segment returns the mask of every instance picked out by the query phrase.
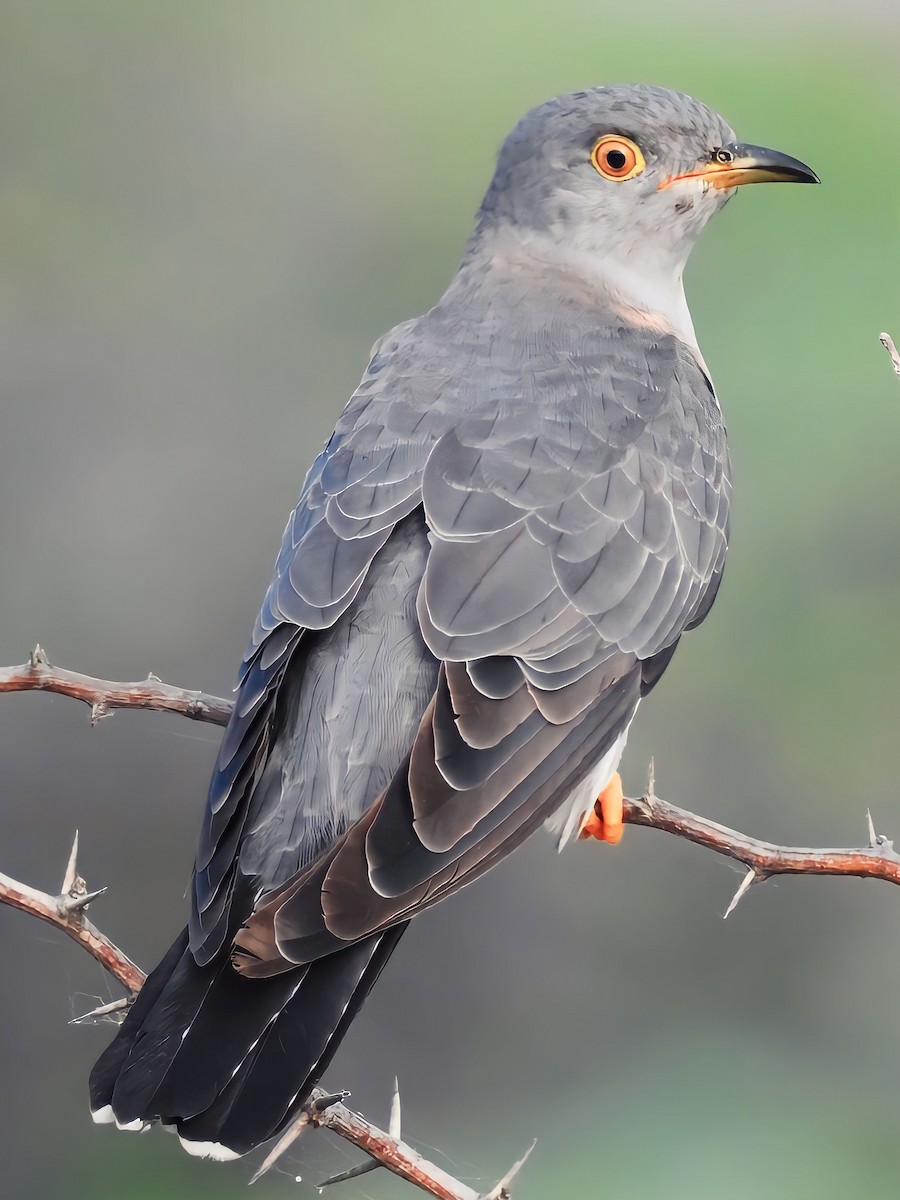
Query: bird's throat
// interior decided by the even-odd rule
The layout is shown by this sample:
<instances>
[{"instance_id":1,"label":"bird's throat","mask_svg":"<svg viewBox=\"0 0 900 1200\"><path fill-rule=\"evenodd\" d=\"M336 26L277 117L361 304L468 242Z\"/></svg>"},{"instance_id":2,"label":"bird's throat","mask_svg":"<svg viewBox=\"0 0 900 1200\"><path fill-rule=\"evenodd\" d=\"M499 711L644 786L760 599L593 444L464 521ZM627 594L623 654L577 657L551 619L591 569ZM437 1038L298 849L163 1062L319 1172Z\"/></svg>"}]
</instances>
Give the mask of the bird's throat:
<instances>
[{"instance_id":1,"label":"bird's throat","mask_svg":"<svg viewBox=\"0 0 900 1200\"><path fill-rule=\"evenodd\" d=\"M557 233L544 234L531 231L524 238L520 232L514 243L497 246L501 252L497 257L510 263L519 258L523 269L527 270L526 262L567 282L568 288L576 287L589 305L615 314L629 324L678 337L701 357L682 282L686 254L662 258L649 254L638 244L609 246L596 236L568 239L560 238Z\"/></svg>"},{"instance_id":2,"label":"bird's throat","mask_svg":"<svg viewBox=\"0 0 900 1200\"><path fill-rule=\"evenodd\" d=\"M630 323L662 333L675 335L699 354L699 347L683 287L681 273L666 275L649 273L632 268L628 263L606 257L593 263L593 272L597 287L609 301L611 307Z\"/></svg>"}]
</instances>

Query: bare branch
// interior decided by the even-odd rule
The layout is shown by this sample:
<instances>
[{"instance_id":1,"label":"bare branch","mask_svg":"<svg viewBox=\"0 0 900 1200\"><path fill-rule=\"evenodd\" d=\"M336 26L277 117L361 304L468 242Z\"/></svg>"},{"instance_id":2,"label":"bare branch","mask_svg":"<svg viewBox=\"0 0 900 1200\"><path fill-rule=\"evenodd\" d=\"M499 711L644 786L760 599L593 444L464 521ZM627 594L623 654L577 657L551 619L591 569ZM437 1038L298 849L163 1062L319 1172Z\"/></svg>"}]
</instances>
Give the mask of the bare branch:
<instances>
[{"instance_id":1,"label":"bare branch","mask_svg":"<svg viewBox=\"0 0 900 1200\"><path fill-rule=\"evenodd\" d=\"M190 691L165 684L153 675L141 682L123 683L98 679L52 666L39 644L25 664L0 669L0 693L35 690L49 691L76 698L91 706L91 724L96 724L116 708L140 708L174 712L195 720L221 725L227 724L233 705L231 701L197 691Z\"/></svg>"},{"instance_id":2,"label":"bare branch","mask_svg":"<svg viewBox=\"0 0 900 1200\"><path fill-rule=\"evenodd\" d=\"M395 1139L340 1102L329 1105L320 1111L322 1100L315 1096L306 1109L308 1124L328 1129L356 1145L383 1166L440 1200L480 1200L479 1194L424 1158L400 1139Z\"/></svg>"},{"instance_id":3,"label":"bare branch","mask_svg":"<svg viewBox=\"0 0 900 1200\"><path fill-rule=\"evenodd\" d=\"M753 873L753 880L745 881L729 908L730 913L752 883L760 882L776 873L854 875L900 883L900 859L889 840L870 833L870 846L858 849L818 849L782 847L756 840L659 799L654 792L652 768L646 797L625 801L624 822L665 830L744 863ZM151 708L179 713L190 718L225 725L234 705L230 700L166 685L153 676L140 683L114 683L52 667L38 645L25 665L0 669L0 691L47 690L69 695L90 704L95 715L119 707ZM85 889L67 902L75 908L89 902ZM897 354L889 335L884 335L893 352Z\"/></svg>"},{"instance_id":4,"label":"bare branch","mask_svg":"<svg viewBox=\"0 0 900 1200\"><path fill-rule=\"evenodd\" d=\"M646 797L624 800L624 822L666 831L743 863L748 870L726 912L727 917L750 888L776 874L851 875L900 883L900 857L889 840L876 834L869 815L868 845L857 849L817 849L780 846L757 840L664 801L655 794L652 767ZM421 1156L401 1139L399 1094L395 1088L388 1133L344 1105L345 1094L329 1094L317 1089L292 1126L283 1134L250 1182L266 1172L306 1128L325 1128L358 1146L369 1157L361 1165L324 1182L335 1183L383 1166L439 1200L509 1200L511 1183L532 1150L528 1151L487 1194L479 1194ZM152 677L141 683L111 683L51 667L39 645L24 666L0 669L0 691L49 690L90 703L95 721L117 706L158 709L221 725L226 724L233 705L228 700L172 687ZM145 978L141 970L87 920L83 909L104 890L89 892L77 869L77 834L59 897L43 893L0 874L0 903L10 904L57 926L81 945L122 983L132 996L140 990ZM124 1006L126 1000L95 1009L80 1020L102 1017ZM889 339L892 356L897 353Z\"/></svg>"},{"instance_id":5,"label":"bare branch","mask_svg":"<svg viewBox=\"0 0 900 1200\"><path fill-rule=\"evenodd\" d=\"M395 1079L388 1133L384 1132L360 1115L345 1107L341 1100L317 1090L294 1126L276 1146L254 1177L253 1182L269 1168L299 1134L309 1126L327 1128L367 1152L368 1160L322 1182L320 1188L359 1177L382 1166L440 1200L509 1200L512 1182L534 1149L536 1141L489 1192L480 1194L431 1163L401 1140L399 1089Z\"/></svg>"},{"instance_id":6,"label":"bare branch","mask_svg":"<svg viewBox=\"0 0 900 1200\"><path fill-rule=\"evenodd\" d=\"M395 1082L389 1132L385 1132L341 1103L348 1093L331 1094L317 1088L298 1118L278 1141L250 1182L255 1182L284 1153L306 1127L326 1128L357 1146L369 1156L366 1162L326 1181L320 1186L345 1181L383 1166L439 1200L508 1200L508 1185L521 1162L484 1198L420 1155L400 1138L400 1094ZM10 904L63 930L117 978L133 998L145 982L145 975L125 954L87 920L83 909L99 892L89 893L77 869L77 833L64 877L69 889L54 897L0 874L0 903ZM128 1006L129 999L103 1005L73 1020L78 1025L111 1016Z\"/></svg>"},{"instance_id":7,"label":"bare branch","mask_svg":"<svg viewBox=\"0 0 900 1200\"><path fill-rule=\"evenodd\" d=\"M391 1132L385 1132L343 1104L347 1093L331 1094L317 1088L299 1117L280 1139L252 1178L251 1184L268 1170L307 1127L327 1128L364 1151L370 1158L360 1166L325 1181L322 1186L347 1180L382 1166L440 1200L482 1200L479 1194L427 1160L399 1137L399 1093L395 1091L391 1114ZM66 893L55 897L19 883L0 873L0 901L36 916L62 930L82 946L113 975L134 997L145 981L145 974L117 947L85 918L83 908L71 913L66 904L73 897ZM80 1024L111 1015L126 1007L129 1001L114 1001L76 1018L73 1023ZM487 1197L508 1197L507 1183L513 1176L509 1173ZM75 885L84 882L75 874Z\"/></svg>"},{"instance_id":8,"label":"bare branch","mask_svg":"<svg viewBox=\"0 0 900 1200\"><path fill-rule=\"evenodd\" d=\"M900 353L897 349L891 336L885 332L881 332L879 339L890 356L895 373L900 377Z\"/></svg>"},{"instance_id":9,"label":"bare branch","mask_svg":"<svg viewBox=\"0 0 900 1200\"><path fill-rule=\"evenodd\" d=\"M871 831L868 846L846 849L821 849L781 846L755 839L669 803L655 795L634 799L625 799L623 819L625 823L659 829L698 844L744 864L749 870L724 916L731 913L750 886L778 874L846 875L878 879L900 885L900 857L890 840Z\"/></svg>"},{"instance_id":10,"label":"bare branch","mask_svg":"<svg viewBox=\"0 0 900 1200\"><path fill-rule=\"evenodd\" d=\"M65 877L70 886L57 897L16 881L0 872L0 903L10 905L49 923L60 929L80 945L99 962L133 995L139 991L146 976L136 965L87 919L84 911L88 903L106 889L89 894L83 879L76 872L77 835Z\"/></svg>"},{"instance_id":11,"label":"bare branch","mask_svg":"<svg viewBox=\"0 0 900 1200\"><path fill-rule=\"evenodd\" d=\"M511 1182L531 1153L534 1143L524 1155L489 1192L481 1194L459 1181L420 1155L400 1138L399 1133L384 1132L359 1114L349 1109L340 1101L317 1090L300 1117L300 1131L310 1126L328 1129L363 1149L375 1162L440 1200L509 1200ZM354 1177L375 1167L370 1163L364 1163L361 1168L355 1168L329 1180L322 1186ZM392 1104L392 1121L396 1121L397 1104ZM256 1178L268 1167L264 1163Z\"/></svg>"}]
</instances>

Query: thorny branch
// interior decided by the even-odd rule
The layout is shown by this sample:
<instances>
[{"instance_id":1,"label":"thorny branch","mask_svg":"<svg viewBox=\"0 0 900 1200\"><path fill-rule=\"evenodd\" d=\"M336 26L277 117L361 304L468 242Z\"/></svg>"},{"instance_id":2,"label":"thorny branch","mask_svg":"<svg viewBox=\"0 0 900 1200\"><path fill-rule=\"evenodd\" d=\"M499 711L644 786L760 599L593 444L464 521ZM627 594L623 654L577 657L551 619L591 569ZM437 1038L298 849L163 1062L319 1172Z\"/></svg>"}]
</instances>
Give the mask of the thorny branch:
<instances>
[{"instance_id":1,"label":"thorny branch","mask_svg":"<svg viewBox=\"0 0 900 1200\"><path fill-rule=\"evenodd\" d=\"M276 1144L250 1182L267 1172L306 1128L325 1128L362 1149L368 1157L361 1165L322 1182L321 1187L341 1182L382 1166L439 1200L509 1200L511 1183L531 1153L530 1149L489 1192L481 1194L426 1159L401 1139L399 1091L395 1085L389 1130L385 1132L343 1103L348 1093L330 1094L317 1088L299 1116ZM91 725L95 725L114 708L140 708L170 711L204 722L226 725L233 705L229 700L166 685L152 675L142 683L114 683L52 667L40 646L36 647L25 665L0 669L0 691L48 690L76 698L91 705ZM105 887L91 892L77 870L78 836L76 832L59 895L47 894L0 873L0 903L16 907L56 926L81 945L119 981L130 995L125 999L102 1005L76 1019L77 1023L121 1015L140 990L147 976L85 917L86 906L106 892Z\"/></svg>"},{"instance_id":2,"label":"thorny branch","mask_svg":"<svg viewBox=\"0 0 900 1200\"><path fill-rule=\"evenodd\" d=\"M25 664L0 669L0 692L39 690L54 692L81 700L91 707L91 720L94 725L117 708L141 708L173 712L196 720L225 726L233 706L231 701L196 691L190 691L165 684L152 673L143 681L130 683L112 682L83 675L52 666L39 643Z\"/></svg>"},{"instance_id":3,"label":"thorny branch","mask_svg":"<svg viewBox=\"0 0 900 1200\"><path fill-rule=\"evenodd\" d=\"M110 972L131 994L138 993L146 975L86 918L85 909L95 899L105 892L105 887L91 893L77 871L78 832L75 837L59 895L50 895L14 880L0 872L0 902L25 911L57 927L78 943Z\"/></svg>"},{"instance_id":4,"label":"thorny branch","mask_svg":"<svg viewBox=\"0 0 900 1200\"><path fill-rule=\"evenodd\" d=\"M845 849L825 849L781 846L755 839L665 801L655 796L652 764L647 794L639 799L625 799L623 818L625 823L655 828L693 842L744 864L748 871L723 915L729 917L751 886L763 882L774 875L795 874L845 875L878 879L900 885L900 855L894 849L893 842L875 832L871 814L867 813L868 843L865 847Z\"/></svg>"},{"instance_id":5,"label":"thorny branch","mask_svg":"<svg viewBox=\"0 0 900 1200\"><path fill-rule=\"evenodd\" d=\"M900 857L889 840L875 833L870 815L868 845L849 849L817 849L780 846L760 841L664 801L655 794L652 769L646 796L625 800L624 822L666 831L743 863L748 871L724 915L730 915L751 886L778 874L827 874L877 878L900 885ZM401 1139L399 1094L395 1092L389 1129L386 1133L343 1104L346 1094L328 1094L318 1088L293 1125L284 1133L253 1178L265 1173L306 1128L326 1128L361 1148L368 1156L362 1165L325 1181L323 1187L383 1166L439 1200L508 1200L512 1180L528 1157L527 1153L486 1195L481 1195L423 1158ZM52 667L39 645L24 666L0 669L0 692L40 689L72 696L91 705L93 725L113 708L147 708L175 712L200 721L225 725L233 705L229 700L166 685L152 675L143 683L113 683ZM59 896L43 893L0 874L0 903L10 904L57 926L81 945L122 983L133 999L145 979L141 970L87 920L84 909L106 889L90 892L76 870L77 834ZM79 1020L98 1018L128 1005L128 999L92 1011Z\"/></svg>"},{"instance_id":6,"label":"thorny branch","mask_svg":"<svg viewBox=\"0 0 900 1200\"><path fill-rule=\"evenodd\" d=\"M881 879L900 885L900 854L894 851L892 842L874 832L869 818L869 844L861 848L827 849L786 847L760 841L662 800L655 794L652 772L645 797L625 800L624 822L663 830L744 863L759 882L776 874L806 874L849 875ZM99 703L104 709L134 707L173 711L207 723L225 725L233 707L232 700L170 686L151 675L146 683L121 683L99 680L52 666L39 645L25 666L0 669L0 692L40 688L72 696L92 704L92 724L97 720L95 708Z\"/></svg>"},{"instance_id":7,"label":"thorny branch","mask_svg":"<svg viewBox=\"0 0 900 1200\"><path fill-rule=\"evenodd\" d=\"M281 1137L252 1178L251 1183L267 1172L306 1128L325 1128L362 1149L368 1157L363 1164L324 1181L319 1187L341 1182L382 1166L440 1200L509 1200L509 1186L530 1153L530 1149L489 1193L481 1195L429 1161L401 1139L399 1091L395 1083L389 1132L382 1131L369 1120L343 1105L348 1093L331 1094L317 1088L298 1118ZM88 904L105 892L105 888L90 893L76 869L78 838L76 834L59 896L43 893L0 874L0 903L9 904L55 925L77 941L121 983L130 995L126 999L103 1005L77 1018L73 1023L80 1024L106 1018L116 1019L140 991L146 976L126 955L88 921L83 912Z\"/></svg>"},{"instance_id":8,"label":"thorny branch","mask_svg":"<svg viewBox=\"0 0 900 1200\"><path fill-rule=\"evenodd\" d=\"M395 1080L388 1133L383 1131L343 1104L347 1093L331 1094L317 1088L295 1122L278 1141L250 1182L254 1182L267 1171L305 1129L312 1127L328 1129L364 1150L370 1156L364 1163L327 1179L319 1187L323 1187L349 1180L382 1166L440 1200L509 1200L511 1183L531 1154L535 1142L488 1193L478 1193L424 1158L402 1140L399 1089Z\"/></svg>"}]
</instances>

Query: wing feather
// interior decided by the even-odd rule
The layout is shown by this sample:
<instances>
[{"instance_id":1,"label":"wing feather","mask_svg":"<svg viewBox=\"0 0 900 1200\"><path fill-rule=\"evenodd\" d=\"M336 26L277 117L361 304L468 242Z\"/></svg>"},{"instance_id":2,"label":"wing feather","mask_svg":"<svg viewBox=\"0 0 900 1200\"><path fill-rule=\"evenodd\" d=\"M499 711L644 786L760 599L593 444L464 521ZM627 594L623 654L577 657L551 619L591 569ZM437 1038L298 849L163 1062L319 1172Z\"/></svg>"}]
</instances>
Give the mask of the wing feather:
<instances>
[{"instance_id":1,"label":"wing feather","mask_svg":"<svg viewBox=\"0 0 900 1200\"><path fill-rule=\"evenodd\" d=\"M195 954L212 954L221 942L239 861L254 865L260 899L235 938L235 964L244 975L270 975L331 952L412 915L474 879L547 818L624 735L641 695L655 684L687 624L701 620L718 585L725 553L730 482L722 425L712 390L689 350L675 339L589 322L535 334L529 362L516 338L484 339L484 329L453 326L440 306L420 322L401 327L377 347L367 373L310 474L288 527L245 663L234 717L223 744L198 858L192 943ZM326 784L328 821L283 768L282 756L303 764L332 736L323 714L313 729L294 729L284 680L301 680L317 631L336 630L332 652L374 661L375 647L358 650L363 623L380 621L369 583L388 560L405 573L407 637L417 642L410 695L423 696L404 746L389 711L404 678L403 635L382 674L330 673L331 704L364 733L367 759L345 769L368 799L348 817L337 782ZM290 846L305 842L292 873L286 853L241 851L242 840L272 836L281 821L291 828Z\"/></svg>"}]
</instances>

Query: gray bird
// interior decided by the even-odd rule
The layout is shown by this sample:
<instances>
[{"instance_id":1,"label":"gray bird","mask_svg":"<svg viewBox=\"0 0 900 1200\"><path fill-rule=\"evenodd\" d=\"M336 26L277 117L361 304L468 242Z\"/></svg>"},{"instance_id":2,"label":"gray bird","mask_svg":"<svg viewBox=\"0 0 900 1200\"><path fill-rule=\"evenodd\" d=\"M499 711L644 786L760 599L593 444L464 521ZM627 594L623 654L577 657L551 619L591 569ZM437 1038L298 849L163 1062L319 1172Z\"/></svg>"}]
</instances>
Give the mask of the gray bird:
<instances>
[{"instance_id":1,"label":"gray bird","mask_svg":"<svg viewBox=\"0 0 900 1200\"><path fill-rule=\"evenodd\" d=\"M283 1130L305 1102L412 917L480 876L544 824L562 844L583 833L616 840L621 827L619 760L638 705L660 678L683 633L706 618L721 580L727 545L731 482L724 424L685 301L681 275L699 232L741 184L772 180L818 182L810 167L781 153L739 143L723 119L693 98L658 88L618 85L557 97L528 113L506 140L460 268L435 308L387 333L301 489L240 674L236 703L215 767L197 849L189 924L149 978L90 1077L93 1117L134 1130L156 1119L175 1128L190 1153L226 1158L244 1153Z\"/></svg>"}]
</instances>

